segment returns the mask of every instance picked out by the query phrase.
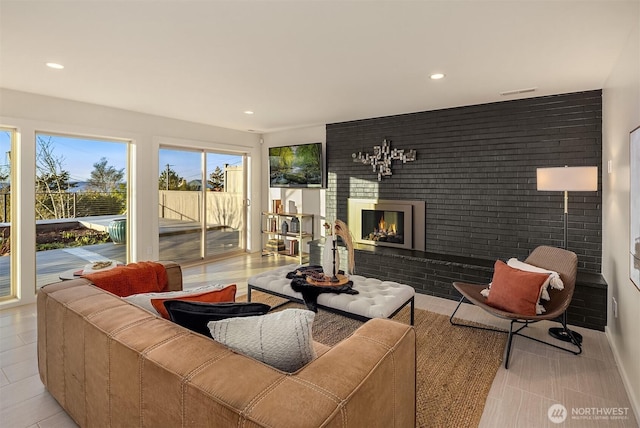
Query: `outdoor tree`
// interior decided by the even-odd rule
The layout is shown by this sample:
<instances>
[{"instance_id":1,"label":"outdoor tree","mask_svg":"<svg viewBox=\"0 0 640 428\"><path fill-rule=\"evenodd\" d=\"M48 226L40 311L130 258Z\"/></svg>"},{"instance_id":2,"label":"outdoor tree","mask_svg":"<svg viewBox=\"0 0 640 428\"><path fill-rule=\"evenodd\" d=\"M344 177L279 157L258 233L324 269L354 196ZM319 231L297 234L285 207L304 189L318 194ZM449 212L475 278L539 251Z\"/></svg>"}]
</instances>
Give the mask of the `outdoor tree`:
<instances>
[{"instance_id":1,"label":"outdoor tree","mask_svg":"<svg viewBox=\"0 0 640 428\"><path fill-rule=\"evenodd\" d=\"M69 184L70 176L69 171L63 169L64 158L61 156L55 156L52 137L44 138L37 135L36 166L36 214L38 219L51 219L72 217L72 207L66 191L75 185Z\"/></svg>"},{"instance_id":2,"label":"outdoor tree","mask_svg":"<svg viewBox=\"0 0 640 428\"><path fill-rule=\"evenodd\" d=\"M88 182L89 189L100 192L104 192L104 193L116 191L124 178L124 168L120 169L116 169L115 167L108 165L108 160L104 157L102 157L99 162L93 164L94 168L90 175Z\"/></svg>"},{"instance_id":3,"label":"outdoor tree","mask_svg":"<svg viewBox=\"0 0 640 428\"><path fill-rule=\"evenodd\" d=\"M88 192L78 196L76 205L77 215L81 216L102 215L122 214L126 209L126 184L122 182L124 177L124 168L118 169L108 164L108 160L103 156L100 161L93 164L94 168L92 171L88 180Z\"/></svg>"},{"instance_id":4,"label":"outdoor tree","mask_svg":"<svg viewBox=\"0 0 640 428\"><path fill-rule=\"evenodd\" d=\"M210 174L208 182L211 187L213 191L223 191L224 187L224 173L220 167L216 166L215 170Z\"/></svg>"},{"instance_id":5,"label":"outdoor tree","mask_svg":"<svg viewBox=\"0 0 640 428\"><path fill-rule=\"evenodd\" d=\"M181 185L184 181L183 177L179 176L174 170L170 168L170 165L167 165L167 168L162 171L159 178L159 190L180 190Z\"/></svg>"}]
</instances>

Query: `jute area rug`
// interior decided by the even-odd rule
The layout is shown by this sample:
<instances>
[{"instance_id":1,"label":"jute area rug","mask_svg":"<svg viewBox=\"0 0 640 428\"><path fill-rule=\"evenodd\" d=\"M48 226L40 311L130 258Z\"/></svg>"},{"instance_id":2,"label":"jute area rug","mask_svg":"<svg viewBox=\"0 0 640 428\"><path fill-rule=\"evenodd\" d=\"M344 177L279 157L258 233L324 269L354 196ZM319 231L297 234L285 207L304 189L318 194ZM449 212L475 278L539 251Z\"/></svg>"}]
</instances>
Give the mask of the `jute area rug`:
<instances>
[{"instance_id":1,"label":"jute area rug","mask_svg":"<svg viewBox=\"0 0 640 428\"><path fill-rule=\"evenodd\" d=\"M415 319L417 362L417 376L416 419L418 427L477 427L479 423L492 382L502 361L507 335L502 333L452 326L446 316L423 310L415 309ZM313 330L313 339L326 345L333 346L348 336L360 326L362 322L324 311L319 310L314 321ZM252 301L262 302L273 306L285 300L259 292L252 292ZM394 319L409 324L409 307L400 312ZM289 303L281 308L305 307L294 303Z\"/></svg>"}]
</instances>

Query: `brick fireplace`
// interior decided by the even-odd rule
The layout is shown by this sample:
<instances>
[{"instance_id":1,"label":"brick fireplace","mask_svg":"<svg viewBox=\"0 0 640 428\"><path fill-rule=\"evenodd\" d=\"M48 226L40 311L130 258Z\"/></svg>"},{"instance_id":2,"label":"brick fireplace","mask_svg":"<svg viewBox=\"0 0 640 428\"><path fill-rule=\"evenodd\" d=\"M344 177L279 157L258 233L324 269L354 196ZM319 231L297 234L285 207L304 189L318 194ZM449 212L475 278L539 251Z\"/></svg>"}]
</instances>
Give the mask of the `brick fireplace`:
<instances>
[{"instance_id":1,"label":"brick fireplace","mask_svg":"<svg viewBox=\"0 0 640 428\"><path fill-rule=\"evenodd\" d=\"M329 124L326 128L327 188L326 193L326 217L346 220L354 235L349 204L350 199L403 201L407 200L424 202L429 211L422 221L412 218L412 241L420 234L424 240L424 250L396 247L376 241L376 234L389 235L389 217L384 218L385 226L373 226L372 239L365 243L360 230L356 253L356 269L358 274L403 282L412 285L419 292L452 299L459 298L450 283L456 280L474 282L490 280L494 260L516 257L522 261L538 245L563 246L563 201L560 192L542 192L536 190L536 167L597 165L602 175L602 93L596 90L564 94ZM569 248L578 255L579 282L568 315L571 324L602 330L606 324L606 284L600 275L602 254L602 197L600 191L587 194L578 192L569 195ZM379 180L370 167L353 163L352 153L370 150L385 139L392 141L393 146L416 150L416 161L393 164L393 175ZM422 222L423 232L415 232Z\"/></svg>"}]
</instances>

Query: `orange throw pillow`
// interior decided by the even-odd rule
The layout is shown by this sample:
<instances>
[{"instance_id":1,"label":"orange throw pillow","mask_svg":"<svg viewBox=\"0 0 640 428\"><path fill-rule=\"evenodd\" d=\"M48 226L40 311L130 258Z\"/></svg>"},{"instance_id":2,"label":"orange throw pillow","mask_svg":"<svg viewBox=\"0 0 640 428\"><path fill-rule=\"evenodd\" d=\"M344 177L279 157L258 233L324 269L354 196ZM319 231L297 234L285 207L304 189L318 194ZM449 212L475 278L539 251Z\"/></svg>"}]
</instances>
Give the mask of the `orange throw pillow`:
<instances>
[{"instance_id":1,"label":"orange throw pillow","mask_svg":"<svg viewBox=\"0 0 640 428\"><path fill-rule=\"evenodd\" d=\"M164 305L164 301L171 300L192 301L213 303L230 302L235 302L236 284L231 284L222 289L188 296L163 299L151 299L151 303L158 313L165 319L171 319Z\"/></svg>"},{"instance_id":2,"label":"orange throw pillow","mask_svg":"<svg viewBox=\"0 0 640 428\"><path fill-rule=\"evenodd\" d=\"M489 296L486 302L489 305L508 312L529 316L536 316L536 304L538 303L542 286L549 277L550 274L529 272L513 268L498 259L494 266L494 273Z\"/></svg>"}]
</instances>

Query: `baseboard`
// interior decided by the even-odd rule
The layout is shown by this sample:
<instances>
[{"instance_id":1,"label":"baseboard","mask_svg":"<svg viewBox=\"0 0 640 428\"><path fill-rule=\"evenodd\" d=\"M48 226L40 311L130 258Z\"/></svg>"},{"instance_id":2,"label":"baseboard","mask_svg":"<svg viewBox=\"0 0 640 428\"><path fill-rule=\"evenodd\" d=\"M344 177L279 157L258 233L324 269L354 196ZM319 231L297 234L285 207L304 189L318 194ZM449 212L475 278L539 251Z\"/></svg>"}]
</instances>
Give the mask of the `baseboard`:
<instances>
[{"instance_id":1,"label":"baseboard","mask_svg":"<svg viewBox=\"0 0 640 428\"><path fill-rule=\"evenodd\" d=\"M620 357L616 346L614 346L609 327L605 327L605 334L607 338L609 344L614 356L618 370L620 374L626 391L628 396L631 403L631 408L634 413L636 421L640 422L640 403L634 393L629 382L629 379L623 365L621 363Z\"/></svg>"}]
</instances>

